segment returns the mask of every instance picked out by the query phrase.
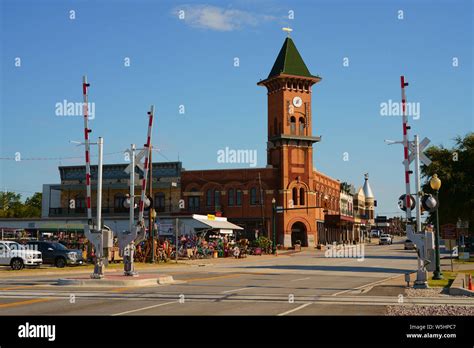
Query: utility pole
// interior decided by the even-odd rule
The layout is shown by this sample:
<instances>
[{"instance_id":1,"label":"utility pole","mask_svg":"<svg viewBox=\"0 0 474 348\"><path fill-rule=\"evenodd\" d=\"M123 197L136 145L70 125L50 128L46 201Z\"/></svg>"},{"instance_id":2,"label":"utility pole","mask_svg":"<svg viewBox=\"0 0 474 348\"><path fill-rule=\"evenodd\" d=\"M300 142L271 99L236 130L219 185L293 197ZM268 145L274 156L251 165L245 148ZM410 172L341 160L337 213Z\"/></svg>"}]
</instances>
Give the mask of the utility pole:
<instances>
[{"instance_id":1,"label":"utility pole","mask_svg":"<svg viewBox=\"0 0 474 348\"><path fill-rule=\"evenodd\" d=\"M130 174L130 197L127 201L127 204L130 204L130 213L129 230L119 234L119 248L124 251L124 274L127 276L133 276L137 274L134 269L133 260L135 245L146 239L146 227L144 217L144 210L146 203L146 191L149 168L149 164L151 144L151 137L154 113L154 107L152 104L150 111L146 113L149 115L147 142L137 155L135 153L135 144L131 144L131 148L127 150L130 156L130 164L126 167L124 171ZM138 166L143 172L143 177L141 183L141 191L140 200L138 206L139 207L137 223L134 225L135 193L135 167ZM144 156L145 158L143 165L139 162Z\"/></svg>"},{"instance_id":2,"label":"utility pole","mask_svg":"<svg viewBox=\"0 0 474 348\"><path fill-rule=\"evenodd\" d=\"M91 182L90 159L90 145L89 134L91 131L88 126L88 120L89 116L88 111L88 88L90 85L87 81L87 76L83 76L83 100L84 122L84 139L85 151L86 173L86 200L87 212L88 224L92 225L91 195Z\"/></svg>"},{"instance_id":3,"label":"utility pole","mask_svg":"<svg viewBox=\"0 0 474 348\"><path fill-rule=\"evenodd\" d=\"M129 230L131 234L134 227L134 215L135 201L134 203L135 195L135 144L131 144L130 151L130 161L131 165L130 176L129 207ZM132 276L136 275L134 268L134 249L135 247L133 239L125 248L124 263L124 275L128 276Z\"/></svg>"},{"instance_id":4,"label":"utility pole","mask_svg":"<svg viewBox=\"0 0 474 348\"><path fill-rule=\"evenodd\" d=\"M424 262L425 256L425 237L421 232L421 215L419 194L421 190L420 187L420 173L419 168L420 156L422 156L422 160L427 166L431 162L424 154L420 154L420 148L423 148L430 140L426 138L419 144L417 135L414 142L409 142L408 130L412 128L408 125L408 118L406 110L406 100L405 87L409 85L405 80L404 76L400 76L401 85L403 132L403 141L393 141L385 140L389 144L403 144L404 150L404 159L403 163L405 170L405 201L404 203L406 215L406 237L416 243L417 249L417 260L418 264L417 273L417 277L413 287L424 288L428 287L427 282L426 270ZM416 226L413 225L411 209L412 205L412 199L410 191L410 176L413 172L410 169L410 163L415 159L415 170L416 204ZM412 155L410 155L410 147L414 147Z\"/></svg>"},{"instance_id":5,"label":"utility pole","mask_svg":"<svg viewBox=\"0 0 474 348\"><path fill-rule=\"evenodd\" d=\"M88 124L89 116L88 89L90 85L87 80L87 76L83 76L82 86L83 92L84 135L84 143L77 142L81 145L84 145L85 149L86 188L87 223L84 227L84 234L94 247L96 259L95 260L94 271L90 277L94 279L100 279L104 277L104 269L103 258L104 252L103 247L104 243L103 238L101 213L102 201L102 173L103 151L103 138L99 137L98 143L95 143L99 148L98 178L97 185L97 211L96 224L94 225L92 217L91 196L91 182L90 153L90 139L89 134L91 131Z\"/></svg>"},{"instance_id":6,"label":"utility pole","mask_svg":"<svg viewBox=\"0 0 474 348\"><path fill-rule=\"evenodd\" d=\"M415 178L416 194L415 201L416 207L415 205L416 213L416 232L420 234L422 230L421 223L421 201L420 196L421 192L420 177L420 164L419 143L419 139L418 135L414 135L414 143L415 165Z\"/></svg>"},{"instance_id":7,"label":"utility pole","mask_svg":"<svg viewBox=\"0 0 474 348\"><path fill-rule=\"evenodd\" d=\"M96 274L99 278L103 277L104 273L104 259L103 261L104 253L104 248L102 228L102 187L103 165L103 138L99 136L97 146L98 144L98 167L97 190L97 207L96 226L96 230L100 231L100 235L99 244L96 251L97 253L96 258L97 258L94 270L94 274Z\"/></svg>"}]
</instances>

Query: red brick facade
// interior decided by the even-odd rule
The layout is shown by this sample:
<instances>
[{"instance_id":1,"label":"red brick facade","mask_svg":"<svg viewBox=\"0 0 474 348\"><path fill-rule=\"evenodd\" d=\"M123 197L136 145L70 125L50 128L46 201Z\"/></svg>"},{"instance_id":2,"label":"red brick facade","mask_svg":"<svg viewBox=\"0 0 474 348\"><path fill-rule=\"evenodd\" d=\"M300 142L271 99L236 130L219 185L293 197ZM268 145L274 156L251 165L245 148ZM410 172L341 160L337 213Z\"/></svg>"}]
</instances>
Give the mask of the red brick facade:
<instances>
[{"instance_id":1,"label":"red brick facade","mask_svg":"<svg viewBox=\"0 0 474 348\"><path fill-rule=\"evenodd\" d=\"M296 210L289 210L277 214L277 243L289 247L298 240L305 246L314 246L319 242L318 233L322 233L325 214L339 214L340 182L314 170L313 159L313 144L319 142L320 138L312 135L312 115L311 101L312 87L320 81L320 77L295 75L282 72L274 75L257 84L267 88L268 116L267 157L267 168L219 170L195 170L182 172L181 181L182 192L187 212L220 213L231 221L244 227L245 237L253 237L257 229L259 235L271 236L272 199L276 199L276 205L286 208L305 208Z\"/></svg>"}]
</instances>

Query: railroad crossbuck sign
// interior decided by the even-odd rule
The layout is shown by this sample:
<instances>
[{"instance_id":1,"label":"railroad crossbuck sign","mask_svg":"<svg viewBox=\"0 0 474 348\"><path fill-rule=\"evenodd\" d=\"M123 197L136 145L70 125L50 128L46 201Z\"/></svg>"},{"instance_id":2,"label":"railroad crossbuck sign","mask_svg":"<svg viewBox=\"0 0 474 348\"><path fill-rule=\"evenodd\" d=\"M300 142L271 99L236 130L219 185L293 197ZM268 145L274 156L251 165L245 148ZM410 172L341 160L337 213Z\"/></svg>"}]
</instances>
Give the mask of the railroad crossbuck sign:
<instances>
[{"instance_id":1,"label":"railroad crossbuck sign","mask_svg":"<svg viewBox=\"0 0 474 348\"><path fill-rule=\"evenodd\" d=\"M145 148L143 149L135 155L135 166L139 167L140 169L140 170L144 171L144 168L142 163L140 162L145 155L148 150L149 149ZM130 163L124 170L128 175L132 169L131 166L133 165ZM126 152L128 152L132 157L132 153L130 149L127 149Z\"/></svg>"},{"instance_id":2,"label":"railroad crossbuck sign","mask_svg":"<svg viewBox=\"0 0 474 348\"><path fill-rule=\"evenodd\" d=\"M419 143L419 157L421 162L427 166L429 166L432 162L423 152L426 147L430 142L430 141L431 140L426 137ZM409 163L411 163L415 158L415 146L414 142L410 142L410 154L408 158Z\"/></svg>"}]
</instances>

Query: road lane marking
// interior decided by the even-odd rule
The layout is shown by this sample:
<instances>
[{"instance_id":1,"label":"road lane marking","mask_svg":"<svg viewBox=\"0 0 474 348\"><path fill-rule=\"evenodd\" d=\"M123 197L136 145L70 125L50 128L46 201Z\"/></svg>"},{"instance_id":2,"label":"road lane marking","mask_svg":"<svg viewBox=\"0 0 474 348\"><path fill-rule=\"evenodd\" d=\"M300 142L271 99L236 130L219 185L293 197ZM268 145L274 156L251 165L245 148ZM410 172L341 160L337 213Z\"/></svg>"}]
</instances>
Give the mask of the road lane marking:
<instances>
[{"instance_id":1,"label":"road lane marking","mask_svg":"<svg viewBox=\"0 0 474 348\"><path fill-rule=\"evenodd\" d=\"M278 314L277 316L284 316L286 315L294 312L304 308L310 305L312 303L308 303L304 304L298 307L288 311Z\"/></svg>"},{"instance_id":2,"label":"road lane marking","mask_svg":"<svg viewBox=\"0 0 474 348\"><path fill-rule=\"evenodd\" d=\"M117 316L132 313L149 309L154 308L155 308L167 305L172 304L178 303L178 301L173 301L171 302L161 303L156 305L150 306L145 307L133 310L131 310L119 313L113 314L110 316Z\"/></svg>"},{"instance_id":3,"label":"road lane marking","mask_svg":"<svg viewBox=\"0 0 474 348\"><path fill-rule=\"evenodd\" d=\"M209 280L219 279L226 278L230 278L239 277L243 275L244 274L231 274L227 275L219 276L200 278L198 278L184 279L188 282L204 281Z\"/></svg>"},{"instance_id":4,"label":"road lane marking","mask_svg":"<svg viewBox=\"0 0 474 348\"><path fill-rule=\"evenodd\" d=\"M298 281L307 280L311 278L309 277L305 277L307 278L302 278L291 280L291 282Z\"/></svg>"},{"instance_id":5,"label":"road lane marking","mask_svg":"<svg viewBox=\"0 0 474 348\"><path fill-rule=\"evenodd\" d=\"M1 288L0 291L4 291L11 290L21 289L34 287L40 285L42 285L43 284L34 284L36 285L32 285L16 286L4 288Z\"/></svg>"},{"instance_id":6,"label":"road lane marking","mask_svg":"<svg viewBox=\"0 0 474 348\"><path fill-rule=\"evenodd\" d=\"M404 274L397 274L397 275L379 280L371 283L365 284L355 288L349 289L332 294L332 296L337 296L344 293L356 290L359 290L368 287L372 287L377 284L385 282L402 276Z\"/></svg>"},{"instance_id":7,"label":"road lane marking","mask_svg":"<svg viewBox=\"0 0 474 348\"><path fill-rule=\"evenodd\" d=\"M0 304L0 308L5 308L18 306L31 304L35 303L46 302L53 300L50 298L43 298L39 299L32 299L24 301L13 302L13 303Z\"/></svg>"},{"instance_id":8,"label":"road lane marking","mask_svg":"<svg viewBox=\"0 0 474 348\"><path fill-rule=\"evenodd\" d=\"M235 289L223 291L220 293L227 293L236 292L242 290L251 289L251 287L245 287L243 288Z\"/></svg>"}]
</instances>

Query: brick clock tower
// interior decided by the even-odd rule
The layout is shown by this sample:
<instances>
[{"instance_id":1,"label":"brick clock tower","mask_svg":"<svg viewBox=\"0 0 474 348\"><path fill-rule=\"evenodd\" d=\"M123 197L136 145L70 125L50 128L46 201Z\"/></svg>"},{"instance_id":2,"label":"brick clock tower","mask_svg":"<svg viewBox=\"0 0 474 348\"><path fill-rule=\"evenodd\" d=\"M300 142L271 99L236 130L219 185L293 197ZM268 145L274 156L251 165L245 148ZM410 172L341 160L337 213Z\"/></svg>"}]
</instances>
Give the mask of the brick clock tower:
<instances>
[{"instance_id":1,"label":"brick clock tower","mask_svg":"<svg viewBox=\"0 0 474 348\"><path fill-rule=\"evenodd\" d=\"M314 187L313 144L321 139L312 135L312 115L311 98L312 86L320 81L320 77L311 75L291 38L287 37L267 78L257 84L266 87L268 92L268 126L267 163L268 167L278 168L279 176L278 180L279 186L274 194L278 205L287 208L300 208L316 206ZM302 246L314 246L316 241L316 208L290 210L277 214L277 229L278 243L289 246L300 240Z\"/></svg>"}]
</instances>

